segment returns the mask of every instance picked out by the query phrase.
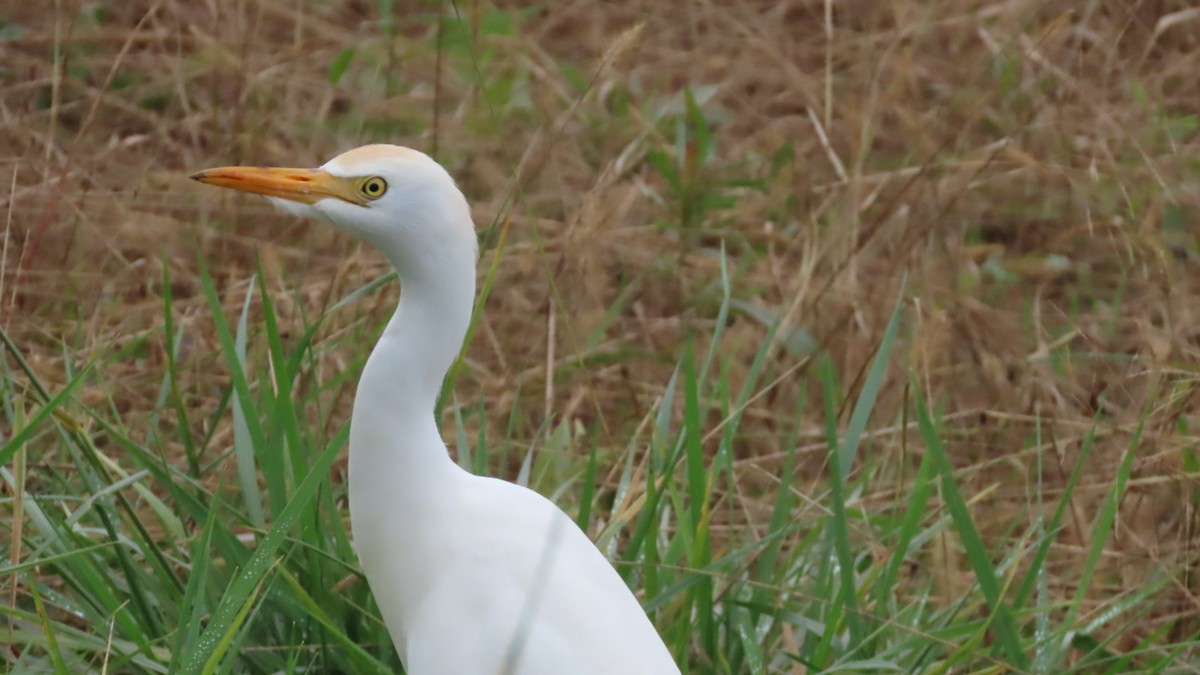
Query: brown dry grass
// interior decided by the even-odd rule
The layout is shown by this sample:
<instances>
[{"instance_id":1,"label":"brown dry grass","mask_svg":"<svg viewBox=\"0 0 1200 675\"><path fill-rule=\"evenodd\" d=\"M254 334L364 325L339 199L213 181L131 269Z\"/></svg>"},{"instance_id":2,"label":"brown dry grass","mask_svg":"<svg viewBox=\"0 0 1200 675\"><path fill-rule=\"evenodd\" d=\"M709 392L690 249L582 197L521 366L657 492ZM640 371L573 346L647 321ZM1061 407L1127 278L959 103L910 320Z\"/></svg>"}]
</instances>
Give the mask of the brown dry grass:
<instances>
[{"instance_id":1,"label":"brown dry grass","mask_svg":"<svg viewBox=\"0 0 1200 675\"><path fill-rule=\"evenodd\" d=\"M458 389L461 402L485 401L492 437L532 444L562 419L576 419L598 430L601 447L622 448L670 376L686 335L708 335L719 296L716 244L726 241L737 298L793 321L825 344L844 380L852 384L878 342L905 274L907 324L863 452L894 463L922 450L901 425L909 371L943 412L944 433L984 533L995 541L1029 522L1037 456L1045 457L1048 495L1063 482L1094 420L1097 446L1050 564L1055 592L1069 597L1111 476L1142 425L1134 476L1094 592L1096 602L1162 572L1174 577L1124 647L1168 620L1200 611L1196 558L1195 376L1200 338L1198 270L1200 16L1181 2L984 1L835 3L829 24L823 1L568 3L541 10L512 10L513 34L492 33L488 21L504 14L479 3L461 3L480 51L448 46L438 71L433 3L397 3L395 40L388 42L371 2L291 3L276 0L7 3L0 18L26 32L0 44L0 213L6 214L0 321L48 383L64 381L64 357L77 365L148 335L148 347L108 360L80 401L100 405L111 399L130 429L147 419L163 373L161 268L171 269L177 319L188 327L185 385L201 411L221 393L220 359L196 279L197 253L207 261L235 316L259 254L287 326L385 271L379 258L321 224L292 221L249 199L209 193L185 180L192 169L232 162L311 165L360 142L387 140L434 151L463 185L482 225L511 214L512 230ZM736 448L741 485L733 498L749 514L781 465L797 397L812 388L800 426L805 475L819 496L825 454L820 396L799 356L778 348L765 381L784 375L748 408ZM682 229L680 204L645 157L651 148L674 150L674 124L654 117L680 108L683 87L703 91L717 149L712 159L689 165L694 193L731 197ZM324 353L319 365L330 377L361 359L364 315L385 316L395 288L326 325L325 336L357 345ZM723 348L732 382L740 382L766 330L744 312L735 317ZM862 503L886 510L904 489L899 477L865 497ZM338 85L326 77L337 55L352 46L357 56ZM584 97L562 64L596 80ZM605 314L629 284L633 293L609 325ZM924 562L938 571L966 569L952 556ZM946 596L960 592L966 578L946 574ZM513 92L488 104L477 77L490 89ZM524 411L518 430L506 432L513 405ZM1194 621L1176 623L1177 638L1200 628ZM505 210L519 172L520 197ZM329 399L348 407L346 386ZM641 35L620 37L641 21Z\"/></svg>"}]
</instances>

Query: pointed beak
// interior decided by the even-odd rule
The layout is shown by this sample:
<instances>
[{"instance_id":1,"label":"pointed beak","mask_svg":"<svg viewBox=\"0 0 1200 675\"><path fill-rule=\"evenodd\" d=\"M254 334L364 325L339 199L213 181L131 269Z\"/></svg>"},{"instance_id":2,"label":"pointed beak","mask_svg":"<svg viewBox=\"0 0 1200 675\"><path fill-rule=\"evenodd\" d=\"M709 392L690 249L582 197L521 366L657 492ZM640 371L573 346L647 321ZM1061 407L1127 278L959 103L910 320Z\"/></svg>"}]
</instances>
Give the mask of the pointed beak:
<instances>
[{"instance_id":1,"label":"pointed beak","mask_svg":"<svg viewBox=\"0 0 1200 675\"><path fill-rule=\"evenodd\" d=\"M250 167L221 167L201 171L190 176L194 180L207 184L266 196L280 198L311 205L325 198L334 198L360 205L366 203L345 179L334 176L321 169Z\"/></svg>"}]
</instances>

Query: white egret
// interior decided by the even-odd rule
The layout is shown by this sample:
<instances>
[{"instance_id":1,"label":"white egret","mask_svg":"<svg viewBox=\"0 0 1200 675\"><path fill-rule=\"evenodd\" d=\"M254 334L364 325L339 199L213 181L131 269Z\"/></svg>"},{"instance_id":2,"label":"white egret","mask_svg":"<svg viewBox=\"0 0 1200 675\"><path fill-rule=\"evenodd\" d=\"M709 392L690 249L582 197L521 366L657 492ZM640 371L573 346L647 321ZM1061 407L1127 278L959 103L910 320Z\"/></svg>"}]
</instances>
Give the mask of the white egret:
<instances>
[{"instance_id":1,"label":"white egret","mask_svg":"<svg viewBox=\"0 0 1200 675\"><path fill-rule=\"evenodd\" d=\"M358 558L405 668L410 675L555 675L680 673L678 667L633 594L597 548L564 512L537 492L500 480L468 474L449 458L432 413L445 374L462 346L472 312L476 283L477 241L467 202L449 174L426 154L396 145L369 145L349 151L314 169L231 167L210 169L191 176L202 183L264 195L286 212L323 219L377 248L395 267L403 290L397 307L362 371L353 406L350 435L349 496L352 529Z\"/></svg>"}]
</instances>

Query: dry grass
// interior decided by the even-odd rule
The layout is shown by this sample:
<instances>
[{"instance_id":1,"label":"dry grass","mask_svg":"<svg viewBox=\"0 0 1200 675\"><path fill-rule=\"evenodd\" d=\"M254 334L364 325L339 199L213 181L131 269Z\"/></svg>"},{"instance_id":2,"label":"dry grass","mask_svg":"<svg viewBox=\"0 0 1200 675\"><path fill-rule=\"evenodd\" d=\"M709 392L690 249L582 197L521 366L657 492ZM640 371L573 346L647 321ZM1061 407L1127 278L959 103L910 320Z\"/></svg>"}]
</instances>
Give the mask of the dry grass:
<instances>
[{"instance_id":1,"label":"dry grass","mask_svg":"<svg viewBox=\"0 0 1200 675\"><path fill-rule=\"evenodd\" d=\"M862 453L880 477L855 505L884 512L900 507L921 445L908 416L910 373L942 415L942 431L984 537L1001 549L1035 517L1036 463L1043 461L1045 495L1061 488L1090 428L1097 443L1047 566L1052 593L1069 599L1088 552L1094 520L1124 453L1136 452L1134 474L1089 596L1093 610L1159 574L1171 577L1116 645L1127 649L1165 624L1181 640L1199 629L1200 585L1193 571L1197 558L1196 369L1200 354L1197 218L1200 214L1200 13L1181 2L893 1L649 2L569 2L544 10L444 3L465 21L447 22L439 59L435 2L397 2L391 28L366 0L322 4L275 1L9 3L0 19L22 32L0 46L0 212L6 214L0 320L46 383L62 383L68 370L103 355L103 367L77 396L81 405L112 405L131 430L148 425L164 369L161 270L170 268L177 321L187 332L183 387L197 410L213 409L222 393L221 361L196 275L198 255L206 260L235 317L259 257L286 327L384 272L381 259L320 224L293 221L252 200L207 192L185 179L191 170L226 163L315 165L345 147L388 140L432 151L462 183L482 226L512 217L495 284L457 385L458 399L471 409L482 400L491 439L536 446L563 420L578 420L618 453L662 392L688 335L705 348L720 295L718 246L726 245L735 298L825 346L852 399L904 281L906 323ZM819 505L826 458L819 389L803 352L780 342L735 443L738 481L721 494L723 526L752 527L769 512L770 493L786 450L799 442L802 478ZM362 358L368 331L391 308L394 287L326 323L317 379L330 379ZM767 329L749 310L736 314L722 347L730 382L741 383ZM938 579L945 603L971 583L966 565L948 544L943 555L915 561L914 575ZM687 86L695 92L711 128L714 152L675 147ZM681 159L679 194L649 155ZM327 393L328 404L348 411L348 380ZM348 48L354 59L334 85L330 68ZM164 415L154 432L170 440L175 422ZM809 400L794 436L796 401Z\"/></svg>"}]
</instances>

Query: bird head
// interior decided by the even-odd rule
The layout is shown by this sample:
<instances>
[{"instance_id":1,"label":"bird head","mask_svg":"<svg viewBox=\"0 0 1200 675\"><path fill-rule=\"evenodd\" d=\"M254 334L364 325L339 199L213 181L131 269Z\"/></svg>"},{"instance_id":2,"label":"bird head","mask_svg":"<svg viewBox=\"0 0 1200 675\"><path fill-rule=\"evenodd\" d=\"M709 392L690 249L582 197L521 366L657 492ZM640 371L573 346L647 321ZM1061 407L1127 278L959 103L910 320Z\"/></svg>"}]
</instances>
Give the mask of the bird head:
<instances>
[{"instance_id":1,"label":"bird head","mask_svg":"<svg viewBox=\"0 0 1200 675\"><path fill-rule=\"evenodd\" d=\"M289 213L323 219L377 248L395 264L402 277L428 267L435 272L436 266L469 251L473 264L478 244L466 199L443 167L425 154L409 148L392 145L368 145L342 153L316 169L237 166L208 169L190 176L203 183L266 196L275 206Z\"/></svg>"}]
</instances>

